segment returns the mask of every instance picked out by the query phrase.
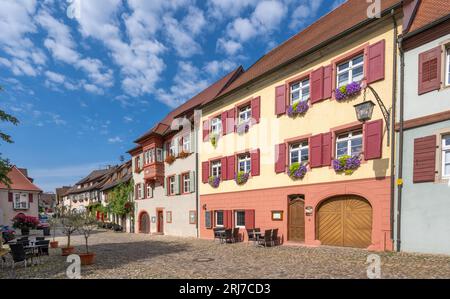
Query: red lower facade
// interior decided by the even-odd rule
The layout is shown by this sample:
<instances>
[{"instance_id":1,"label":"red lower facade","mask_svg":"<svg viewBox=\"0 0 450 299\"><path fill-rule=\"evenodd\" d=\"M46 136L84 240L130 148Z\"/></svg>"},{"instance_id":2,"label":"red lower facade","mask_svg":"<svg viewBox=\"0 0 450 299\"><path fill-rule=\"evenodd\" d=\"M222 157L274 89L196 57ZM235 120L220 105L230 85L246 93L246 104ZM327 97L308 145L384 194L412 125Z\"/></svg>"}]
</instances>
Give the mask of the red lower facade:
<instances>
[{"instance_id":1,"label":"red lower facade","mask_svg":"<svg viewBox=\"0 0 450 299\"><path fill-rule=\"evenodd\" d=\"M206 239L213 239L214 235L215 220L213 217L211 227L207 228L205 221L207 211L214 215L216 211L233 211L232 215L231 227L236 227L236 211L252 211L254 222L250 227L260 228L262 232L267 229L278 229L281 243L298 243L307 246L332 245L350 247L360 247L375 251L391 251L393 247L391 239L390 220L390 178L370 179L275 188L200 196L200 205L202 209L200 216L200 237ZM239 232L243 240L247 240L246 229L242 227ZM293 210L294 202L298 202Z\"/></svg>"}]
</instances>

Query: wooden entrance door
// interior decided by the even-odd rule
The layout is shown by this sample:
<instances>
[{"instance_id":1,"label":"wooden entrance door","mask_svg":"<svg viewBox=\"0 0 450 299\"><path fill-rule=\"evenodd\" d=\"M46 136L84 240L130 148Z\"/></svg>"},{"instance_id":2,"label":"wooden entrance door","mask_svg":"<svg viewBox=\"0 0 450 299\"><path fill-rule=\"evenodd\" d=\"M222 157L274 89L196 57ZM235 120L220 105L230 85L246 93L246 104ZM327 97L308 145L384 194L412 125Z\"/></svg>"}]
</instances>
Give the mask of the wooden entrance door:
<instances>
[{"instance_id":1,"label":"wooden entrance door","mask_svg":"<svg viewBox=\"0 0 450 299\"><path fill-rule=\"evenodd\" d=\"M367 248L371 243L372 221L372 209L369 203L365 200L359 197L353 196L344 196L330 199L323 203L319 208L317 220L318 230L318 237L323 245L341 246L346 247Z\"/></svg>"},{"instance_id":2,"label":"wooden entrance door","mask_svg":"<svg viewBox=\"0 0 450 299\"><path fill-rule=\"evenodd\" d=\"M162 233L164 232L163 225L164 227L164 222L163 211L157 211L157 231L158 233Z\"/></svg>"},{"instance_id":3,"label":"wooden entrance door","mask_svg":"<svg viewBox=\"0 0 450 299\"><path fill-rule=\"evenodd\" d=\"M288 237L289 241L300 242L305 242L305 204L303 200L300 199L290 200L289 207L289 213L288 217L289 221L289 232Z\"/></svg>"},{"instance_id":4,"label":"wooden entrance door","mask_svg":"<svg viewBox=\"0 0 450 299\"><path fill-rule=\"evenodd\" d=\"M139 231L140 233L149 234L150 232L150 222L149 215L145 212L140 215L139 224Z\"/></svg>"}]
</instances>

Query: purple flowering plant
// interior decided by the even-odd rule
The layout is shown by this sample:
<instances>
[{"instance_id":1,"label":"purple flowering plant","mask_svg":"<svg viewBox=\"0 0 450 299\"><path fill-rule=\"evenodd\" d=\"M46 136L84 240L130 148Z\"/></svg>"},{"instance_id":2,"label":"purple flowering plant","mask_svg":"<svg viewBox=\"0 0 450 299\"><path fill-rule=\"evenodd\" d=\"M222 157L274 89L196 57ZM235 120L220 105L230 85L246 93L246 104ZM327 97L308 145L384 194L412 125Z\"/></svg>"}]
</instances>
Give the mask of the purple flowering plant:
<instances>
[{"instance_id":1,"label":"purple flowering plant","mask_svg":"<svg viewBox=\"0 0 450 299\"><path fill-rule=\"evenodd\" d=\"M335 92L336 100L338 101L342 101L357 94L361 92L361 87L360 83L354 82L348 84L336 89Z\"/></svg>"},{"instance_id":2,"label":"purple flowering plant","mask_svg":"<svg viewBox=\"0 0 450 299\"><path fill-rule=\"evenodd\" d=\"M306 165L298 163L292 163L289 168L289 176L293 179L303 179L305 176L308 170Z\"/></svg>"},{"instance_id":3,"label":"purple flowering plant","mask_svg":"<svg viewBox=\"0 0 450 299\"><path fill-rule=\"evenodd\" d=\"M237 129L237 133L240 134L244 134L248 132L250 128L250 123L248 122L245 122L238 124Z\"/></svg>"},{"instance_id":4,"label":"purple flowering plant","mask_svg":"<svg viewBox=\"0 0 450 299\"><path fill-rule=\"evenodd\" d=\"M218 188L220 184L220 179L219 177L211 176L209 179L209 183L211 187L216 188Z\"/></svg>"},{"instance_id":5,"label":"purple flowering plant","mask_svg":"<svg viewBox=\"0 0 450 299\"><path fill-rule=\"evenodd\" d=\"M242 185L246 183L248 181L249 177L249 173L242 171L237 172L239 173L235 173L235 180L238 185Z\"/></svg>"},{"instance_id":6,"label":"purple flowering plant","mask_svg":"<svg viewBox=\"0 0 450 299\"><path fill-rule=\"evenodd\" d=\"M358 169L360 167L361 163L361 158L358 156L353 156L345 155L337 159L333 160L333 166L334 170L338 173L345 173L346 175L350 175L354 173L354 171Z\"/></svg>"},{"instance_id":7,"label":"purple flowering plant","mask_svg":"<svg viewBox=\"0 0 450 299\"><path fill-rule=\"evenodd\" d=\"M288 108L287 113L289 117L293 117L306 113L309 109L308 101L301 101L295 103Z\"/></svg>"}]
</instances>

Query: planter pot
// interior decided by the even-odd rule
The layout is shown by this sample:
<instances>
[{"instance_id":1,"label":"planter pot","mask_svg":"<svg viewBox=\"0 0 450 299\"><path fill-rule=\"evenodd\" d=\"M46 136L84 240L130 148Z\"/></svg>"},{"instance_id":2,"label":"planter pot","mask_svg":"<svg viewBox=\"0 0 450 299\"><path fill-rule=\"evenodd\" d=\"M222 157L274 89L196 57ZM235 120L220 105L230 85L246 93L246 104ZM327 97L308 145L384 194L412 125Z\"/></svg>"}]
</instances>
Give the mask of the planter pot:
<instances>
[{"instance_id":1,"label":"planter pot","mask_svg":"<svg viewBox=\"0 0 450 299\"><path fill-rule=\"evenodd\" d=\"M68 256L74 253L75 252L75 248L73 247L63 247L62 249L61 247L62 255L63 256Z\"/></svg>"},{"instance_id":2,"label":"planter pot","mask_svg":"<svg viewBox=\"0 0 450 299\"><path fill-rule=\"evenodd\" d=\"M50 236L50 228L48 227L47 227L43 228L44 237L45 236Z\"/></svg>"},{"instance_id":3,"label":"planter pot","mask_svg":"<svg viewBox=\"0 0 450 299\"><path fill-rule=\"evenodd\" d=\"M21 228L21 234L24 236L28 236L30 233L30 228Z\"/></svg>"},{"instance_id":4,"label":"planter pot","mask_svg":"<svg viewBox=\"0 0 450 299\"><path fill-rule=\"evenodd\" d=\"M54 249L58 248L58 243L59 245L58 241L52 241L51 243L50 241L50 246L53 250Z\"/></svg>"},{"instance_id":5,"label":"planter pot","mask_svg":"<svg viewBox=\"0 0 450 299\"><path fill-rule=\"evenodd\" d=\"M81 253L80 252L79 257L80 255L81 265L85 266L94 264L95 258L95 253Z\"/></svg>"}]
</instances>

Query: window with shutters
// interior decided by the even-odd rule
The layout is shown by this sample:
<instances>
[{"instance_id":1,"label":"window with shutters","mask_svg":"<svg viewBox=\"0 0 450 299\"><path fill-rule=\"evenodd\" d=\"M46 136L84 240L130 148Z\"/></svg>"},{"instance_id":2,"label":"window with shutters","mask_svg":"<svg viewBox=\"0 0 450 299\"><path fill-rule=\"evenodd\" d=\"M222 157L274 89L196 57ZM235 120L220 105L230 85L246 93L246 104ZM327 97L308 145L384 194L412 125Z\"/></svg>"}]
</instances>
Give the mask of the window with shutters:
<instances>
[{"instance_id":1,"label":"window with shutters","mask_svg":"<svg viewBox=\"0 0 450 299\"><path fill-rule=\"evenodd\" d=\"M189 193L192 191L190 190L191 182L190 173L186 173L182 175L182 180L183 192L184 194Z\"/></svg>"},{"instance_id":2,"label":"window with shutters","mask_svg":"<svg viewBox=\"0 0 450 299\"><path fill-rule=\"evenodd\" d=\"M443 137L442 142L442 169L443 177L446 178L450 178L450 135L447 135Z\"/></svg>"},{"instance_id":3,"label":"window with shutters","mask_svg":"<svg viewBox=\"0 0 450 299\"><path fill-rule=\"evenodd\" d=\"M246 153L238 156L238 168L240 172L250 173L251 171L251 158L250 154Z\"/></svg>"},{"instance_id":4,"label":"window with shutters","mask_svg":"<svg viewBox=\"0 0 450 299\"><path fill-rule=\"evenodd\" d=\"M224 225L224 212L222 211L215 211L215 227L223 227Z\"/></svg>"},{"instance_id":5,"label":"window with shutters","mask_svg":"<svg viewBox=\"0 0 450 299\"><path fill-rule=\"evenodd\" d=\"M153 198L153 189L151 184L149 183L147 183L146 186L146 192L147 198Z\"/></svg>"},{"instance_id":6,"label":"window with shutters","mask_svg":"<svg viewBox=\"0 0 450 299\"><path fill-rule=\"evenodd\" d=\"M190 153L191 151L191 138L189 134L188 134L183 137L183 151L186 153Z\"/></svg>"},{"instance_id":7,"label":"window with shutters","mask_svg":"<svg viewBox=\"0 0 450 299\"><path fill-rule=\"evenodd\" d=\"M168 191L169 191L168 195L175 195L175 182L176 184L175 176L172 176L168 178L168 188L169 186Z\"/></svg>"},{"instance_id":8,"label":"window with shutters","mask_svg":"<svg viewBox=\"0 0 450 299\"><path fill-rule=\"evenodd\" d=\"M436 58L427 61L423 63L422 82L428 82L437 79L438 73L437 75L438 59Z\"/></svg>"},{"instance_id":9,"label":"window with shutters","mask_svg":"<svg viewBox=\"0 0 450 299\"><path fill-rule=\"evenodd\" d=\"M446 53L446 81L445 81L447 86L450 86L450 48L447 48Z\"/></svg>"},{"instance_id":10,"label":"window with shutters","mask_svg":"<svg viewBox=\"0 0 450 299\"><path fill-rule=\"evenodd\" d=\"M137 197L138 199L142 199L143 198L142 195L142 186L143 185L139 184L137 186Z\"/></svg>"},{"instance_id":11,"label":"window with shutters","mask_svg":"<svg viewBox=\"0 0 450 299\"><path fill-rule=\"evenodd\" d=\"M235 215L236 225L235 223L236 228L245 228L245 211L235 211Z\"/></svg>"},{"instance_id":12,"label":"window with shutters","mask_svg":"<svg viewBox=\"0 0 450 299\"><path fill-rule=\"evenodd\" d=\"M310 94L310 82L309 78L292 84L291 83L290 90L290 101L291 105L293 105L301 101L305 101L309 100Z\"/></svg>"},{"instance_id":13,"label":"window with shutters","mask_svg":"<svg viewBox=\"0 0 450 299\"><path fill-rule=\"evenodd\" d=\"M211 133L216 135L220 135L222 132L222 124L221 117L216 117L211 120Z\"/></svg>"},{"instance_id":14,"label":"window with shutters","mask_svg":"<svg viewBox=\"0 0 450 299\"><path fill-rule=\"evenodd\" d=\"M251 107L250 105L240 108L239 111L238 120L240 124L243 123L249 122L251 118Z\"/></svg>"},{"instance_id":15,"label":"window with shutters","mask_svg":"<svg viewBox=\"0 0 450 299\"><path fill-rule=\"evenodd\" d=\"M353 82L359 82L363 79L364 75L364 55L360 55L356 57L342 63L337 66L337 87L341 87Z\"/></svg>"},{"instance_id":16,"label":"window with shutters","mask_svg":"<svg viewBox=\"0 0 450 299\"><path fill-rule=\"evenodd\" d=\"M218 161L213 161L211 164L211 176L215 177L219 177L220 179L222 172L222 164L220 160L216 160Z\"/></svg>"},{"instance_id":17,"label":"window with shutters","mask_svg":"<svg viewBox=\"0 0 450 299\"><path fill-rule=\"evenodd\" d=\"M298 163L305 164L309 161L309 146L308 141L304 141L304 142L292 144L289 147L289 156L290 166L294 163Z\"/></svg>"},{"instance_id":18,"label":"window with shutters","mask_svg":"<svg viewBox=\"0 0 450 299\"><path fill-rule=\"evenodd\" d=\"M177 157L178 155L178 140L179 139L175 138L171 140L169 147L169 154L172 156Z\"/></svg>"},{"instance_id":19,"label":"window with shutters","mask_svg":"<svg viewBox=\"0 0 450 299\"><path fill-rule=\"evenodd\" d=\"M361 130L357 130L338 135L336 143L336 155L338 159L344 156L359 156L362 152L363 139L363 135Z\"/></svg>"},{"instance_id":20,"label":"window with shutters","mask_svg":"<svg viewBox=\"0 0 450 299\"><path fill-rule=\"evenodd\" d=\"M13 201L13 206L14 210L28 210L29 208L29 197L28 193L14 193L13 196L14 200Z\"/></svg>"}]
</instances>

